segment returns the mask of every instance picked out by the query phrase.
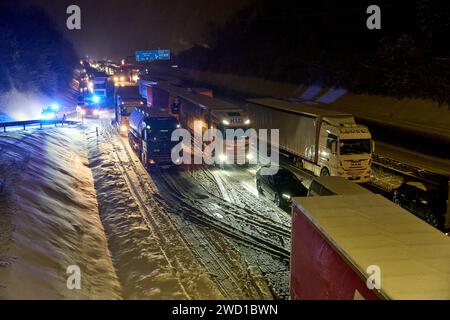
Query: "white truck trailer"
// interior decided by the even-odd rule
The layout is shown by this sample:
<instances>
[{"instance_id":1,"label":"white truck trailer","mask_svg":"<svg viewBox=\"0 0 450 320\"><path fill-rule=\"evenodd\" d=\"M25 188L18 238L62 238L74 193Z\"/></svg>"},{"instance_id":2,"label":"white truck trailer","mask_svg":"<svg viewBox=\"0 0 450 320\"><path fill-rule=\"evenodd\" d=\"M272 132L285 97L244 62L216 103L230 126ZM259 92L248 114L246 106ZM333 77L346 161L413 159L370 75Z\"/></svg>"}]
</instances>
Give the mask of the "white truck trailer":
<instances>
[{"instance_id":1,"label":"white truck trailer","mask_svg":"<svg viewBox=\"0 0 450 320\"><path fill-rule=\"evenodd\" d=\"M371 175L371 168L374 145L367 127L357 124L353 116L349 114L335 112L300 103L268 98L263 99L248 99L247 109L249 116L252 120L252 127L257 130L264 129L279 129L280 141L280 154L287 156L295 166L311 171L317 176L340 176L359 183L369 182Z\"/></svg>"}]
</instances>

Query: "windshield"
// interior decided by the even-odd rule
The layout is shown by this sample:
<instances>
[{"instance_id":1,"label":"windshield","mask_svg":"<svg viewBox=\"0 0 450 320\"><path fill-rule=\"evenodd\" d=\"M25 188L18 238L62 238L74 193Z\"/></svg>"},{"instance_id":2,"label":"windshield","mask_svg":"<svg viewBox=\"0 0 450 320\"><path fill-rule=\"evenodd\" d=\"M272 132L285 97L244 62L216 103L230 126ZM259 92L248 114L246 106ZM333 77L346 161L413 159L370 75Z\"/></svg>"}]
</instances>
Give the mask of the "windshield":
<instances>
[{"instance_id":1,"label":"windshield","mask_svg":"<svg viewBox=\"0 0 450 320\"><path fill-rule=\"evenodd\" d=\"M351 140L341 140L340 143L340 154L343 155L370 153L371 151L371 144L370 139L353 139Z\"/></svg>"},{"instance_id":2,"label":"windshield","mask_svg":"<svg viewBox=\"0 0 450 320\"><path fill-rule=\"evenodd\" d=\"M129 116L135 109L135 107L121 107L121 115L124 116Z\"/></svg>"}]
</instances>

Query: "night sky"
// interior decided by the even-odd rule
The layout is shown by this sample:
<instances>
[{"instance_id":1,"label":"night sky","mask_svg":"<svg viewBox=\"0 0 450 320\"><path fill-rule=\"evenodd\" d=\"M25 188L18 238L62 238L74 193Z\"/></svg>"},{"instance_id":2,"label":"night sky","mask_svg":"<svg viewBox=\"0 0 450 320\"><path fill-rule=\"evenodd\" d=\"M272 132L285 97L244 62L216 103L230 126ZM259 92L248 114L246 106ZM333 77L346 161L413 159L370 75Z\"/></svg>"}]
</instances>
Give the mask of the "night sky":
<instances>
[{"instance_id":1,"label":"night sky","mask_svg":"<svg viewBox=\"0 0 450 320\"><path fill-rule=\"evenodd\" d=\"M117 59L134 54L134 50L159 49L170 49L176 52L190 47L194 44L202 44L205 27L211 20L222 24L230 14L255 0L115 0L22 0L23 3L36 5L45 9L71 42L80 55L88 55L95 58L103 58L107 57ZM66 8L73 3L81 6L82 16L82 31L69 31L66 27Z\"/></svg>"}]
</instances>

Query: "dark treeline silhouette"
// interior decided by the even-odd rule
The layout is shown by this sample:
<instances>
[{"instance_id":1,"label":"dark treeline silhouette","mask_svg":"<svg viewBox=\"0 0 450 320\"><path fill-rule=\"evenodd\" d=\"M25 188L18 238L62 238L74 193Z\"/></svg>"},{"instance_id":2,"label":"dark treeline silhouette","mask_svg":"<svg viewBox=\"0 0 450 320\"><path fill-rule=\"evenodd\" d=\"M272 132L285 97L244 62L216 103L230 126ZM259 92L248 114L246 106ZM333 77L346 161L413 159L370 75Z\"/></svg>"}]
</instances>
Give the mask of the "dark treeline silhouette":
<instances>
[{"instance_id":1,"label":"dark treeline silhouette","mask_svg":"<svg viewBox=\"0 0 450 320\"><path fill-rule=\"evenodd\" d=\"M31 6L22 7L0 4L0 93L8 91L13 87L20 91L35 91L50 95L67 88L73 75L73 71L78 58L76 53L72 46L62 35L53 23L42 10Z\"/></svg>"},{"instance_id":2,"label":"dark treeline silhouette","mask_svg":"<svg viewBox=\"0 0 450 320\"><path fill-rule=\"evenodd\" d=\"M352 0L277 1L269 0L258 0L252 4L236 13L224 26L209 25L206 32L206 44L189 49L179 54L177 63L185 67L221 72L256 76L276 80L307 84L319 83L325 86L343 86L355 92L364 92L397 96L427 97L442 103L450 101L450 0L380 0L376 1ZM366 21L369 16L366 11L370 4L380 5L382 12L382 30L367 30Z\"/></svg>"}]
</instances>

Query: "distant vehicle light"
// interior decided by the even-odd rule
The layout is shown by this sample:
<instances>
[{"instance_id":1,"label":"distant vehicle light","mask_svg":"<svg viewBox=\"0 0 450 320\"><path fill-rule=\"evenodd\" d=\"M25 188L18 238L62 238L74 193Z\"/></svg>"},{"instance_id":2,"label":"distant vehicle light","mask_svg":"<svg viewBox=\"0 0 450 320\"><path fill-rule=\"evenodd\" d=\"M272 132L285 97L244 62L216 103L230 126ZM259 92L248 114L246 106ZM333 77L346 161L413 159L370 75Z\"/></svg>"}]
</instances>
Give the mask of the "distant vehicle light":
<instances>
[{"instance_id":1,"label":"distant vehicle light","mask_svg":"<svg viewBox=\"0 0 450 320\"><path fill-rule=\"evenodd\" d=\"M94 110L93 112L93 116L94 115L96 116L100 114L100 111L98 110Z\"/></svg>"},{"instance_id":2,"label":"distant vehicle light","mask_svg":"<svg viewBox=\"0 0 450 320\"><path fill-rule=\"evenodd\" d=\"M228 120L223 120L223 124L227 126L231 124L230 123Z\"/></svg>"},{"instance_id":3,"label":"distant vehicle light","mask_svg":"<svg viewBox=\"0 0 450 320\"><path fill-rule=\"evenodd\" d=\"M100 97L98 96L93 96L92 101L95 103L99 103L100 101Z\"/></svg>"},{"instance_id":4,"label":"distant vehicle light","mask_svg":"<svg viewBox=\"0 0 450 320\"><path fill-rule=\"evenodd\" d=\"M121 82L124 82L125 81L125 77L123 76L121 76L120 79Z\"/></svg>"},{"instance_id":5,"label":"distant vehicle light","mask_svg":"<svg viewBox=\"0 0 450 320\"><path fill-rule=\"evenodd\" d=\"M46 120L48 120L56 118L56 114L52 112L47 112L49 113L45 113L41 115L41 119Z\"/></svg>"},{"instance_id":6,"label":"distant vehicle light","mask_svg":"<svg viewBox=\"0 0 450 320\"><path fill-rule=\"evenodd\" d=\"M284 196L282 197L288 200L291 200L291 196L286 194L281 195Z\"/></svg>"},{"instance_id":7,"label":"distant vehicle light","mask_svg":"<svg viewBox=\"0 0 450 320\"><path fill-rule=\"evenodd\" d=\"M251 123L251 122L248 118L245 122L245 125L250 125Z\"/></svg>"},{"instance_id":8,"label":"distant vehicle light","mask_svg":"<svg viewBox=\"0 0 450 320\"><path fill-rule=\"evenodd\" d=\"M84 115L86 115L86 111L85 110L81 110L81 114Z\"/></svg>"},{"instance_id":9,"label":"distant vehicle light","mask_svg":"<svg viewBox=\"0 0 450 320\"><path fill-rule=\"evenodd\" d=\"M119 80L119 78L118 77L114 77L114 82L118 82Z\"/></svg>"},{"instance_id":10,"label":"distant vehicle light","mask_svg":"<svg viewBox=\"0 0 450 320\"><path fill-rule=\"evenodd\" d=\"M252 154L248 154L247 156L247 160L251 161L252 159L253 161L253 155Z\"/></svg>"},{"instance_id":11,"label":"distant vehicle light","mask_svg":"<svg viewBox=\"0 0 450 320\"><path fill-rule=\"evenodd\" d=\"M120 128L120 131L123 132L127 132L128 131L128 127L126 125L122 125Z\"/></svg>"},{"instance_id":12,"label":"distant vehicle light","mask_svg":"<svg viewBox=\"0 0 450 320\"><path fill-rule=\"evenodd\" d=\"M51 105L51 109L57 111L60 109L60 108L58 104L55 103Z\"/></svg>"},{"instance_id":13,"label":"distant vehicle light","mask_svg":"<svg viewBox=\"0 0 450 320\"><path fill-rule=\"evenodd\" d=\"M144 105L144 102L142 101L141 100L140 105Z\"/></svg>"},{"instance_id":14,"label":"distant vehicle light","mask_svg":"<svg viewBox=\"0 0 450 320\"><path fill-rule=\"evenodd\" d=\"M176 124L178 125L176 126L178 129L182 127L181 126L180 124Z\"/></svg>"},{"instance_id":15,"label":"distant vehicle light","mask_svg":"<svg viewBox=\"0 0 450 320\"><path fill-rule=\"evenodd\" d=\"M222 154L222 155L219 156L219 159L221 163L225 162L227 160L227 156Z\"/></svg>"}]
</instances>

